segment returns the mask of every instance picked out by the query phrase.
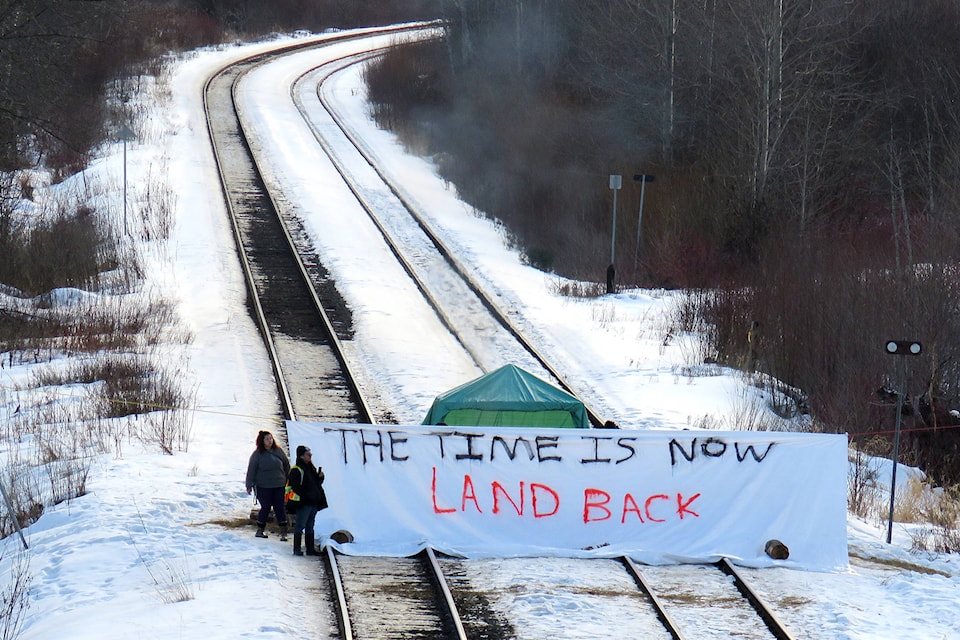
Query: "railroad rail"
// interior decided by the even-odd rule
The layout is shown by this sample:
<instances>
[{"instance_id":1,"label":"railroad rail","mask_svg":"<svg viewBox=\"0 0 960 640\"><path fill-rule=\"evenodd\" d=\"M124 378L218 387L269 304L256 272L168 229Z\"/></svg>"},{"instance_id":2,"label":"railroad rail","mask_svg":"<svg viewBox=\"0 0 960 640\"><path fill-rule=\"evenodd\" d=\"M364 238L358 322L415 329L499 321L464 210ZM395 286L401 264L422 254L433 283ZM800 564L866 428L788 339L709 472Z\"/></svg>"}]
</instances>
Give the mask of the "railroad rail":
<instances>
[{"instance_id":1,"label":"railroad rail","mask_svg":"<svg viewBox=\"0 0 960 640\"><path fill-rule=\"evenodd\" d=\"M295 220L286 219L266 188L243 131L234 98L236 84L244 74L275 57L355 35L346 35L326 41L296 44L247 58L224 67L211 77L204 89L204 103L212 145L250 299L251 311L259 326L275 373L282 416L293 419L373 423L373 414L357 385L337 334L349 333L349 323L319 261L300 234ZM473 616L489 622L465 624L458 610L458 601L466 602L463 590L451 587L432 548L415 557L402 559L339 557L333 546L326 546L324 557L342 638L467 638L468 629L478 630L477 637L511 636L510 625L488 611L472 612ZM349 142L357 148L408 217L414 219L431 244L499 322L564 388L572 389L523 336L491 296L487 295L404 194L375 164L343 122L337 122ZM775 639L792 640L791 635L730 562L723 560L716 567L729 576ZM620 561L654 608L657 618L672 639L685 638L673 615L648 578L626 557ZM388 573L395 594L402 595L391 602L408 612L395 617L411 625L388 628L377 611L383 600L375 602L373 617L360 614L374 593L383 596L384 581L365 582L364 575L382 578ZM392 240L390 231L364 197L366 190L342 170L345 179L390 244L429 299L429 285L419 273L421 268L404 258L405 246ZM370 53L337 61L312 78L329 77L336 69L368 58ZM333 120L339 119L324 99L317 79L317 96ZM602 426L600 417L590 412L593 425ZM327 150L335 166L337 153Z\"/></svg>"},{"instance_id":2,"label":"railroad rail","mask_svg":"<svg viewBox=\"0 0 960 640\"><path fill-rule=\"evenodd\" d=\"M716 566L722 571L733 578L737 590L741 592L758 614L766 625L778 640L793 640L793 637L771 609L760 596L747 582L742 575L728 559L724 558L717 562Z\"/></svg>"}]
</instances>

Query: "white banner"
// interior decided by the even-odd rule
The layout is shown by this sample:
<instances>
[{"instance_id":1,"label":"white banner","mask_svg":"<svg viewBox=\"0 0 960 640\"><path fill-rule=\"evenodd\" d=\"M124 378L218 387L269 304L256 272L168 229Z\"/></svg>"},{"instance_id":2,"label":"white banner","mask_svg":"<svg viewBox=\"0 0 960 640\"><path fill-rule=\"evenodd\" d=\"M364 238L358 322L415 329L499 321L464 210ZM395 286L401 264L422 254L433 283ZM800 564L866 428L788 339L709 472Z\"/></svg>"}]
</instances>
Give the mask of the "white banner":
<instances>
[{"instance_id":1,"label":"white banner","mask_svg":"<svg viewBox=\"0 0 960 640\"><path fill-rule=\"evenodd\" d=\"M316 521L320 538L342 528L353 533L355 543L338 546L345 553L371 555L410 555L429 545L444 553L472 557L543 556L598 557L627 556L647 564L715 561L724 557L755 567L774 563L763 551L768 540L779 539L790 551L786 565L819 570L847 568L846 503L847 440L845 436L772 432L660 431L438 427L289 422L287 431L291 450L302 443L312 448L314 461L325 473L324 485L330 506Z\"/></svg>"}]
</instances>

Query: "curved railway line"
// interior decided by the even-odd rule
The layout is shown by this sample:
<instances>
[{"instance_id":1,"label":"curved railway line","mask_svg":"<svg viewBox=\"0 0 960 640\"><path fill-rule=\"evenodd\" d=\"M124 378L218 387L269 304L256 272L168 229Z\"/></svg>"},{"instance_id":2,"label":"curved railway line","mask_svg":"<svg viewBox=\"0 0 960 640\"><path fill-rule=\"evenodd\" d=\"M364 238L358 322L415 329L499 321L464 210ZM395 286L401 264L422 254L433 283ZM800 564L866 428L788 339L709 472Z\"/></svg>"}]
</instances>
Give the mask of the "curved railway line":
<instances>
[{"instance_id":1,"label":"curved railway line","mask_svg":"<svg viewBox=\"0 0 960 640\"><path fill-rule=\"evenodd\" d=\"M330 422L373 423L375 417L356 381L340 341L351 338L349 313L295 217L284 213L264 185L264 181L244 133L235 98L236 87L245 74L276 57L361 36L344 34L319 42L307 42L270 51L226 66L211 77L204 88L204 105L212 146L248 289L251 312L260 327L274 370L282 413L286 418ZM488 567L490 562L437 557L431 548L412 558L373 558L341 556L329 545L323 554L329 587L329 606L336 612L341 640L357 638L528 638L491 605L494 600L531 586L522 577L506 589L496 581L510 579L504 564L491 570L487 579L471 577L478 567ZM306 72L293 86L291 96L306 120L316 117L303 104L311 91L325 114L341 132L342 140L334 145L311 123L315 136L426 299L434 303L438 315L482 369L486 367L476 341L510 340L561 386L572 392L561 376L513 324L508 315L470 276L470 271L432 230L402 189L381 172L361 142L344 126L323 94L323 80L340 70L379 53L367 52L344 57ZM678 588L669 589L669 566L641 570L625 557L618 568L614 561L572 560L556 562L590 563L605 576L617 575L616 589L577 585L580 590L614 602L624 619L634 623L645 615L665 638L717 637L725 632L742 637L790 639L790 634L729 562L698 566L698 571L712 573L721 586L742 594L733 598L749 610L760 631L713 630L693 636L683 629L698 627L681 622L685 605ZM454 280L472 299L465 317L457 317L433 298L436 277ZM345 170L343 153L361 154L372 172L364 178ZM413 219L421 235L415 240L401 236L396 227ZM481 311L495 318L496 329L479 328L474 323ZM624 637L615 632L616 618L609 618L610 637ZM589 412L594 427L604 424L600 417ZM563 637L563 626L549 634ZM636 637L658 637L646 631ZM403 32L403 27L380 33ZM384 207L387 192L390 204Z\"/></svg>"},{"instance_id":2,"label":"curved railway line","mask_svg":"<svg viewBox=\"0 0 960 640\"><path fill-rule=\"evenodd\" d=\"M235 84L244 74L274 57L302 49L304 44L245 59L222 69L209 79L204 89L204 106L211 141L225 199L248 289L248 300L269 354L278 388L283 416L290 419L322 419L329 422L371 422L372 415L344 356L337 331L348 331L348 323L334 289L326 279L317 259L302 242L298 244L280 217L276 206L264 183L241 127L234 96Z\"/></svg>"},{"instance_id":3,"label":"curved railway line","mask_svg":"<svg viewBox=\"0 0 960 640\"><path fill-rule=\"evenodd\" d=\"M483 357L491 342L499 341L511 360L539 374L574 395L580 395L558 370L516 326L509 314L473 277L473 269L463 263L431 225L402 187L380 169L369 150L336 112L323 92L324 82L342 69L362 63L381 54L374 52L348 57L309 71L300 77L291 90L291 98L313 132L314 136L407 272L441 319L482 369L489 370L492 365ZM342 144L336 145L325 138L304 105L305 96L314 93L323 112L342 137ZM445 306L430 292L434 288L447 291L453 290L458 303L455 308ZM588 418L594 427L603 426L605 420L587 405ZM361 159L370 170L361 175L348 155ZM488 317L494 318L494 326L477 322ZM411 223L419 232L416 238L410 233Z\"/></svg>"}]
</instances>

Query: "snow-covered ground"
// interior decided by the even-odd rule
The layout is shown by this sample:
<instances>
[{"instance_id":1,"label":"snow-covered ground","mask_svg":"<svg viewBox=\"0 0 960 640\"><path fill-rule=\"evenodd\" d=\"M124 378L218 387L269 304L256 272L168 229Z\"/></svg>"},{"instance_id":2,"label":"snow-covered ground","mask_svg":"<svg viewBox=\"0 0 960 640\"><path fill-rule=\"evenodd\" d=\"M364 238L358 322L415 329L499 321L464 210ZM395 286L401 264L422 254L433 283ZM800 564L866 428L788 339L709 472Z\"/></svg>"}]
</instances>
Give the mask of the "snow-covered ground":
<instances>
[{"instance_id":1,"label":"snow-covered ground","mask_svg":"<svg viewBox=\"0 0 960 640\"><path fill-rule=\"evenodd\" d=\"M174 227L169 240L146 248L144 295L170 298L194 339L187 345L172 343L164 349L196 396L188 451L166 456L132 443L94 463L84 496L51 508L24 533L31 549L22 556L17 535L3 540L1 570L9 577L18 558L27 561L32 587L21 637L114 638L318 638L334 634L335 622L314 605L320 565L291 555L289 544L252 538L252 530L222 525L244 517L253 505L243 486L244 470L258 429L281 430L271 372L255 327L245 311L245 291L209 148L200 101L205 77L225 62L289 40L200 51L178 60L157 86L138 98L148 115L136 128L140 139L127 147L131 211L143 208L150 184L162 180L174 193ZM737 427L764 395L732 371L701 367L696 338L670 330L671 293L635 290L591 300L556 296L555 277L522 266L495 225L474 215L421 159L406 157L389 135L377 131L368 120L356 73L342 75L331 90L378 156L395 164L411 194L426 203L451 243L509 300L524 326L535 327L544 345L600 412L629 428ZM885 527L849 516L847 527L851 557L849 569L828 574L776 568L750 571L749 578L772 602L787 602L782 618L797 637L840 639L911 638L960 638L960 556L911 553L909 531L897 524L892 545L885 545ZM338 239L346 233L330 218L310 216L334 208L342 218L353 204L316 150L291 144L272 151L279 166L300 166L304 175L288 172L270 178L296 184L296 200L323 257L353 309L364 345L355 349L373 387L402 423L419 423L436 394L479 374L461 362L436 362L423 371L414 355L428 348L427 320L415 331L380 314L364 284L369 275ZM568 599L539 594L536 606L505 599L497 605L528 626L524 638L589 637L591 611L570 611ZM81 175L37 195L98 184L116 201L122 198L123 148L117 143ZM265 93L253 84L246 94L253 116L266 131L296 124L271 120L289 100L289 93ZM4 417L14 411L15 388L31 383L29 367L6 367L0 373ZM544 561L530 560L523 568L532 584L550 569ZM272 81L295 75L289 60L272 69Z\"/></svg>"}]
</instances>

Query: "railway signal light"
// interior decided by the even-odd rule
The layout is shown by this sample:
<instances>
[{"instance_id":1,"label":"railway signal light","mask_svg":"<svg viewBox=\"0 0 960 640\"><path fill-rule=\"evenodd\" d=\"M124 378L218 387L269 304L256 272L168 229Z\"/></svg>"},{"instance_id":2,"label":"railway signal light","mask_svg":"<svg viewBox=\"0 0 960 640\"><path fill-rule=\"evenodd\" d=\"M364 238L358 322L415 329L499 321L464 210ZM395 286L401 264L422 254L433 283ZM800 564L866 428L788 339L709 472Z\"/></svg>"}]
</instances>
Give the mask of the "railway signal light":
<instances>
[{"instance_id":1,"label":"railway signal light","mask_svg":"<svg viewBox=\"0 0 960 640\"><path fill-rule=\"evenodd\" d=\"M890 340L886 342L886 350L889 354L896 355L919 355L922 350L921 342L908 340Z\"/></svg>"},{"instance_id":2,"label":"railway signal light","mask_svg":"<svg viewBox=\"0 0 960 640\"><path fill-rule=\"evenodd\" d=\"M886 541L891 544L895 500L897 465L899 453L899 448L905 379L903 359L898 358L898 373L899 383L897 409L893 451L887 536ZM922 346L919 341L909 340L889 340L884 344L887 354L903 356L916 356L921 354Z\"/></svg>"}]
</instances>

